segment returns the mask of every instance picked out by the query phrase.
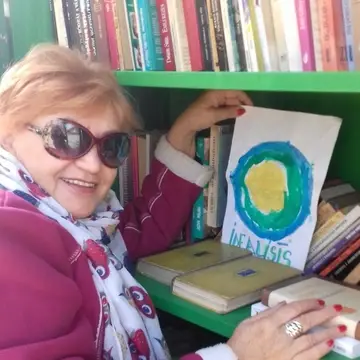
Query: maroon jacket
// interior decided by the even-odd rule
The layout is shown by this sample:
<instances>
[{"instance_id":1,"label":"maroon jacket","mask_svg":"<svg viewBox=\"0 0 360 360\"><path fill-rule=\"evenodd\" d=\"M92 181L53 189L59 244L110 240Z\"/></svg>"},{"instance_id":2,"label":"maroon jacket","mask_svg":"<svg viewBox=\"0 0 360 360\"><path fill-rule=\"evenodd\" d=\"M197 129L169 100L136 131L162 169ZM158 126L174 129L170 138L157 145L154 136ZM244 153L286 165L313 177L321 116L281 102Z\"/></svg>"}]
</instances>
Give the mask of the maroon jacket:
<instances>
[{"instance_id":1,"label":"maroon jacket","mask_svg":"<svg viewBox=\"0 0 360 360\"><path fill-rule=\"evenodd\" d=\"M1 291L0 310L0 360L53 360L57 359L70 360L93 360L102 358L103 326L98 326L100 314L100 305L86 257L73 237L57 223L42 214L28 202L7 191L0 190L0 287ZM121 217L120 228L130 256L131 260L167 249L174 239L179 233L190 213L193 204L200 191L200 187L176 175L157 159L153 161L151 172L144 181L142 195L125 208ZM226 345L218 345L217 347L203 350L203 355L193 354L185 356L182 360L218 359L221 352L222 360L236 358Z\"/></svg>"}]
</instances>

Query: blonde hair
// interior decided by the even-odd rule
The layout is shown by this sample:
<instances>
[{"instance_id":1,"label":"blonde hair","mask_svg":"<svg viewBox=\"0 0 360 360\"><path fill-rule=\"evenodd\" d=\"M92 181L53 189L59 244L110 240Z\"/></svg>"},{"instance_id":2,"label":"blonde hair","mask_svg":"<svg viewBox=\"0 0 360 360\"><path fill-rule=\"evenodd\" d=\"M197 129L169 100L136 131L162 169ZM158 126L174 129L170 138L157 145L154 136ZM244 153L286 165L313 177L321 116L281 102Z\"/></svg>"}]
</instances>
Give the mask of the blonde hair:
<instances>
[{"instance_id":1,"label":"blonde hair","mask_svg":"<svg viewBox=\"0 0 360 360\"><path fill-rule=\"evenodd\" d=\"M47 115L58 111L71 110L87 113L110 106L119 120L122 131L129 131L139 126L134 113L123 91L117 83L112 71L101 64L88 60L78 52L55 44L40 44L31 49L25 57L11 67L3 74L0 84L0 130L11 130L41 115Z\"/></svg>"}]
</instances>

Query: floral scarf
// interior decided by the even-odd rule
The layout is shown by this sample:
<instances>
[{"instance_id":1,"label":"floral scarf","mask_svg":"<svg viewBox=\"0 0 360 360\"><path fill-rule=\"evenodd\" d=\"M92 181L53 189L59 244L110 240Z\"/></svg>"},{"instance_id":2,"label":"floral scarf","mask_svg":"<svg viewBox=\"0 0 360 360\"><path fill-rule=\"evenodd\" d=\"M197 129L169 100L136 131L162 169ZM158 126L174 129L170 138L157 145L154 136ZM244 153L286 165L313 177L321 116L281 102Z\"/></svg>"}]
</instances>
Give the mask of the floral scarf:
<instances>
[{"instance_id":1,"label":"floral scarf","mask_svg":"<svg viewBox=\"0 0 360 360\"><path fill-rule=\"evenodd\" d=\"M122 208L114 192L110 190L107 197L92 216L86 219L76 220L54 199L32 180L30 175L14 156L0 147L0 187L21 197L32 204L46 216L56 221L72 235L87 256L90 269L102 308L101 316L105 323L104 354L104 360L167 360L171 358L161 331L155 309L146 291L132 276L127 269L127 253L125 244L117 226L119 222L119 215Z\"/></svg>"}]
</instances>

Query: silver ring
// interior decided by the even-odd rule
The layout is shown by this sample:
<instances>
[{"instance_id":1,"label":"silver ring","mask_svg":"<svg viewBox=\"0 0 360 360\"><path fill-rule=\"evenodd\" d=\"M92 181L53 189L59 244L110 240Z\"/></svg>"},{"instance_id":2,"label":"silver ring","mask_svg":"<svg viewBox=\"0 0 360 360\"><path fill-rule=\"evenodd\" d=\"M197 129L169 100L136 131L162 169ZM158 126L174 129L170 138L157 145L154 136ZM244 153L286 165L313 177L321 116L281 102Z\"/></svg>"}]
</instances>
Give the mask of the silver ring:
<instances>
[{"instance_id":1,"label":"silver ring","mask_svg":"<svg viewBox=\"0 0 360 360\"><path fill-rule=\"evenodd\" d=\"M285 333L293 339L295 339L302 335L303 333L303 327L301 323L299 321L295 320L293 321L291 321L285 324Z\"/></svg>"}]
</instances>

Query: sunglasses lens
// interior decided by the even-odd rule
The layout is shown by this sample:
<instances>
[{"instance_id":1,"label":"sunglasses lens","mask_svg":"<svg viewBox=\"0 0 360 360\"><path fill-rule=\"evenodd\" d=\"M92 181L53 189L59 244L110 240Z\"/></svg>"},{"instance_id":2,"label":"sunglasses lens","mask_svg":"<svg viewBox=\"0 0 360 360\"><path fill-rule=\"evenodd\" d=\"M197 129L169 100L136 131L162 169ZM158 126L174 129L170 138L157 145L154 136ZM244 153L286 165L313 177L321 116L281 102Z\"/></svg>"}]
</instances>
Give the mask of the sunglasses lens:
<instances>
[{"instance_id":1,"label":"sunglasses lens","mask_svg":"<svg viewBox=\"0 0 360 360\"><path fill-rule=\"evenodd\" d=\"M130 139L127 134L119 133L115 133L117 134L112 134L103 139L101 146L101 156L105 164L110 167L115 168L120 166L129 154L130 148Z\"/></svg>"},{"instance_id":2,"label":"sunglasses lens","mask_svg":"<svg viewBox=\"0 0 360 360\"><path fill-rule=\"evenodd\" d=\"M46 139L47 146L53 155L60 158L76 158L80 156L86 152L92 144L92 140L88 133L74 123L65 120L59 119L52 122L51 126L49 127Z\"/></svg>"}]
</instances>

